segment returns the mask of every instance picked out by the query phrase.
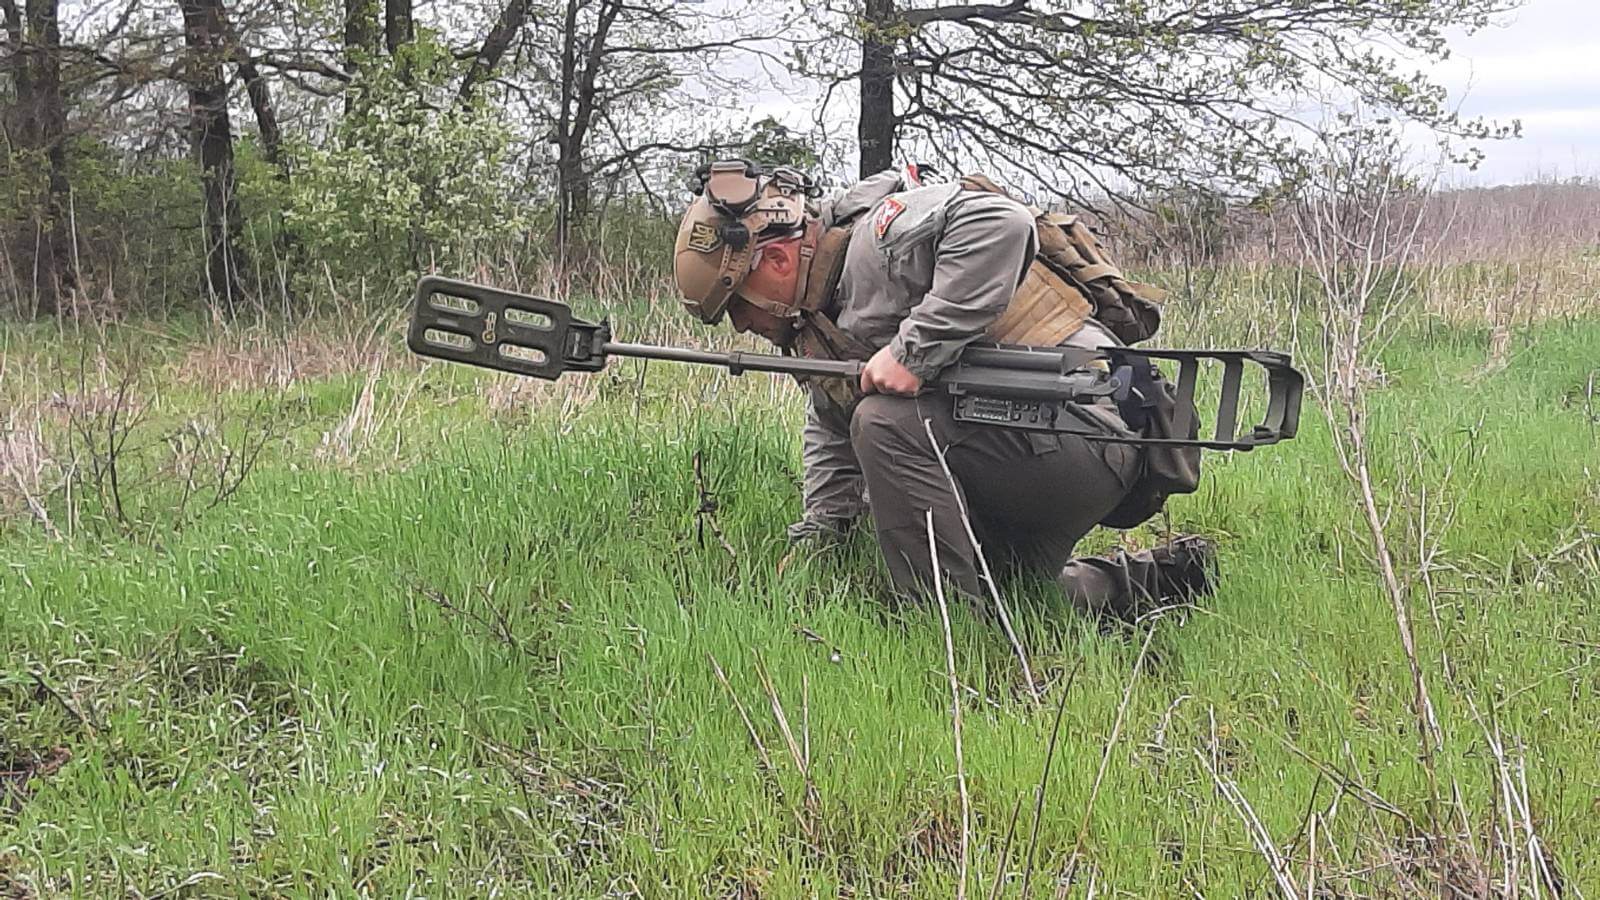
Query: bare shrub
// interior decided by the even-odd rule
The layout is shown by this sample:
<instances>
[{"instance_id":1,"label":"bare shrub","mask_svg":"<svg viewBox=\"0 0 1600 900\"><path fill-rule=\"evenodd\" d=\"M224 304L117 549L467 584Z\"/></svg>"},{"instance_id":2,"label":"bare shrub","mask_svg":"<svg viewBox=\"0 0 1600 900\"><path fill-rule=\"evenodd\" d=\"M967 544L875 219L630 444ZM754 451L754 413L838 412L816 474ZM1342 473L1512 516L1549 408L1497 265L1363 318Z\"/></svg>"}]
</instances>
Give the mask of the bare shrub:
<instances>
[{"instance_id":1,"label":"bare shrub","mask_svg":"<svg viewBox=\"0 0 1600 900\"><path fill-rule=\"evenodd\" d=\"M8 430L4 458L13 483L31 496L30 509L50 533L70 536L82 530L99 537L122 536L150 540L183 528L201 514L228 501L244 485L266 448L277 439L276 404L264 397L248 405L233 404L219 394L211 408L176 419L164 415L150 372L137 357L117 361L99 348L90 356L86 350L73 374L63 374L59 389L34 407L32 422Z\"/></svg>"},{"instance_id":2,"label":"bare shrub","mask_svg":"<svg viewBox=\"0 0 1600 900\"><path fill-rule=\"evenodd\" d=\"M1497 728L1479 719L1496 760L1496 788L1488 806L1506 813L1475 829L1459 783L1443 785L1438 760L1446 742L1473 738L1446 733L1435 709L1432 667L1418 644L1413 607L1425 603L1439 639L1439 667L1448 688L1453 672L1433 574L1439 567L1441 537L1455 521L1455 508L1449 499L1457 471L1472 468L1471 447L1446 462L1443 472L1428 478L1421 434L1378 436L1369 430L1370 395L1383 387L1379 354L1391 338L1402 307L1416 298L1428 188L1401 165L1398 145L1386 130L1356 124L1327 136L1325 164L1311 173L1294 205L1294 222L1309 283L1300 305L1316 311L1323 335L1319 368L1310 379L1315 397L1329 424L1335 453L1365 528L1371 562L1390 607L1410 677L1411 708L1421 762L1431 790L1425 817L1408 818L1410 837L1400 844L1374 836L1370 850L1408 893L1511 897L1560 890L1553 863L1537 834L1521 755L1511 753ZM1382 482L1374 473L1380 470L1400 473ZM1526 852L1505 852L1513 845Z\"/></svg>"},{"instance_id":3,"label":"bare shrub","mask_svg":"<svg viewBox=\"0 0 1600 900\"><path fill-rule=\"evenodd\" d=\"M1390 201L1407 204L1415 232L1407 263L1419 271L1413 286L1423 301L1416 310L1451 324L1490 328L1490 365L1509 357L1509 343L1516 330L1550 318L1564 318L1593 311L1600 296L1600 182L1590 180L1428 191ZM1179 315L1185 302L1211 306L1220 296L1267 281L1300 254L1300 233L1293 205L1262 203L1247 205L1189 201L1188 207L1160 195L1145 199L1146 210L1130 207L1108 210L1101 220L1120 262L1173 290Z\"/></svg>"},{"instance_id":4,"label":"bare shrub","mask_svg":"<svg viewBox=\"0 0 1600 900\"><path fill-rule=\"evenodd\" d=\"M393 353L386 342L364 340L362 336L334 330L337 318L278 332L262 329L229 330L188 350L175 369L176 382L218 390L285 390L297 383L364 371L381 355L386 366L395 362Z\"/></svg>"}]
</instances>

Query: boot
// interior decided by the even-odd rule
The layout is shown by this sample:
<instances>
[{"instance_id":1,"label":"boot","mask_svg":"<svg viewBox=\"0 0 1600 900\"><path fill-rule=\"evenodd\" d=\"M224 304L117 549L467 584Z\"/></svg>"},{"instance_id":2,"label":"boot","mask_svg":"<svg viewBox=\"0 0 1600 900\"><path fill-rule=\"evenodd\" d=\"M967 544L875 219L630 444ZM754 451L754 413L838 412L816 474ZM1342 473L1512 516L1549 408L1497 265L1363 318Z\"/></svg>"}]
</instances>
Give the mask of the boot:
<instances>
[{"instance_id":1,"label":"boot","mask_svg":"<svg viewBox=\"0 0 1600 900\"><path fill-rule=\"evenodd\" d=\"M1216 549L1209 541L1198 535L1184 535L1151 550L1150 555L1157 568L1158 601L1166 603L1189 602L1214 593L1217 576Z\"/></svg>"}]
</instances>

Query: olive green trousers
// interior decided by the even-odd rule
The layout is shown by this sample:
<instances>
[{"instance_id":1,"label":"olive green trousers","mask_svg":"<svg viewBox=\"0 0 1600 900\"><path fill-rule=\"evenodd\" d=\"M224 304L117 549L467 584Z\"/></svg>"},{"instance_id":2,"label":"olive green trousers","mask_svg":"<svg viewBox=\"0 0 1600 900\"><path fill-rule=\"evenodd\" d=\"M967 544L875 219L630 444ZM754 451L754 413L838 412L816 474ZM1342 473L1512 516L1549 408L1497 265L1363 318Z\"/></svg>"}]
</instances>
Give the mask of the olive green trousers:
<instances>
[{"instance_id":1,"label":"olive green trousers","mask_svg":"<svg viewBox=\"0 0 1600 900\"><path fill-rule=\"evenodd\" d=\"M996 577L1020 570L1057 580L1072 605L1089 614L1122 613L1160 595L1159 569L1148 551L1082 559L1073 559L1073 548L1123 497L1139 472L1139 450L1131 445L1089 440L1077 435L1022 431L954 421L950 399L935 394L908 398L872 394L858 403L851 420L851 441L865 480L878 543L896 588L907 595L923 594L931 584L936 559L945 583L975 598L984 597L980 552ZM978 541L975 546L962 519L965 510ZM932 510L933 554L930 550L927 514ZM944 453L947 474L929 437Z\"/></svg>"}]
</instances>

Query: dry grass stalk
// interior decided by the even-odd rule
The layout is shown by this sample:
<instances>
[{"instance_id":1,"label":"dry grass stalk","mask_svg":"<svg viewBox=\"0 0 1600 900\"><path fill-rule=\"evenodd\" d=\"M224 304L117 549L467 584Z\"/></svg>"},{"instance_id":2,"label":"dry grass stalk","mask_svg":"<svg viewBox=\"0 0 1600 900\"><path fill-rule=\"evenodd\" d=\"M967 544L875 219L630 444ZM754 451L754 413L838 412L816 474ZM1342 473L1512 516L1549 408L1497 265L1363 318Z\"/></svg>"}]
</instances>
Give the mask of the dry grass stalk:
<instances>
[{"instance_id":1,"label":"dry grass stalk","mask_svg":"<svg viewBox=\"0 0 1600 900\"><path fill-rule=\"evenodd\" d=\"M1011 857L1011 851L1023 800L1023 796L1019 796L1014 803L1002 845L991 888L987 896L988 900L996 900L1004 884Z\"/></svg>"},{"instance_id":2,"label":"dry grass stalk","mask_svg":"<svg viewBox=\"0 0 1600 900\"><path fill-rule=\"evenodd\" d=\"M1288 900L1295 900L1312 894L1302 892L1293 875L1291 862L1284 856L1236 782L1223 775L1217 761L1217 736L1214 707L1210 710L1211 732L1210 753L1195 752L1218 790L1229 803L1244 824L1253 845L1266 862L1281 895ZM1315 839L1313 835L1312 842L1314 849Z\"/></svg>"},{"instance_id":3,"label":"dry grass stalk","mask_svg":"<svg viewBox=\"0 0 1600 900\"><path fill-rule=\"evenodd\" d=\"M393 399L386 404L380 402L378 389L382 379L384 358L375 357L346 417L330 431L324 433L318 452L321 457L346 465L354 464L377 445L377 440L386 428L400 422L409 404L422 382L425 372L420 372L407 380ZM393 456L398 459L400 434L396 430Z\"/></svg>"},{"instance_id":4,"label":"dry grass stalk","mask_svg":"<svg viewBox=\"0 0 1600 900\"><path fill-rule=\"evenodd\" d=\"M59 540L63 537L52 520L42 500L50 491L46 484L47 474L56 465L45 444L42 411L37 403L30 408L32 416L18 416L23 410L13 409L8 411L4 428L0 433L0 476L0 498L4 497L7 486L14 488L17 498L52 539Z\"/></svg>"},{"instance_id":5,"label":"dry grass stalk","mask_svg":"<svg viewBox=\"0 0 1600 900\"><path fill-rule=\"evenodd\" d=\"M326 319L281 333L263 328L218 330L216 336L186 353L173 369L177 382L227 390L287 389L293 385L367 370L380 361L387 368L402 366L407 358L391 353L385 336L399 326L389 313L352 331L334 330Z\"/></svg>"},{"instance_id":6,"label":"dry grass stalk","mask_svg":"<svg viewBox=\"0 0 1600 900\"><path fill-rule=\"evenodd\" d=\"M322 456L347 464L354 462L371 443L380 423L380 418L377 412L376 389L382 373L382 361L374 361L367 373L361 389L357 393L349 413L333 430L324 433L318 452Z\"/></svg>"},{"instance_id":7,"label":"dry grass stalk","mask_svg":"<svg viewBox=\"0 0 1600 900\"><path fill-rule=\"evenodd\" d=\"M797 742L780 698L765 667L758 659L756 665L756 672L792 761L802 778L804 789L803 810L797 811L800 824L808 840L816 841L822 813L820 795L812 775L809 730L809 703L806 682L802 679L802 736Z\"/></svg>"},{"instance_id":8,"label":"dry grass stalk","mask_svg":"<svg viewBox=\"0 0 1600 900\"><path fill-rule=\"evenodd\" d=\"M925 512L934 590L940 612L945 651L946 670L951 694L951 710L955 760L962 815L957 896L958 900L965 900L969 878L970 856L971 804L966 778L962 738L961 689L956 673L952 631L937 553L932 508Z\"/></svg>"},{"instance_id":9,"label":"dry grass stalk","mask_svg":"<svg viewBox=\"0 0 1600 900\"><path fill-rule=\"evenodd\" d=\"M768 772L775 771L771 757L753 724L752 720L743 704L729 682L724 671L714 656L707 654L715 676L733 704L756 750L763 770Z\"/></svg>"},{"instance_id":10,"label":"dry grass stalk","mask_svg":"<svg viewBox=\"0 0 1600 900\"><path fill-rule=\"evenodd\" d=\"M754 667L790 757L804 784L804 795L801 807L793 808L793 812L806 840L814 845L819 839L822 814L821 796L815 784L811 767L812 756L809 729L810 715L808 682L802 677L801 737L796 738L783 704L765 667L758 659ZM786 793L774 777L776 770L772 756L759 734L747 709L733 689L724 671L714 656L708 654L714 675L734 706L758 755L759 769L768 787L787 805Z\"/></svg>"},{"instance_id":11,"label":"dry grass stalk","mask_svg":"<svg viewBox=\"0 0 1600 900\"><path fill-rule=\"evenodd\" d=\"M1034 814L1024 868L1021 896L1026 899L1030 894L1031 881L1041 829L1047 789L1053 760L1059 741L1060 730L1068 697L1083 664L1083 657L1080 657L1065 682L1055 715L1040 778L1035 790Z\"/></svg>"},{"instance_id":12,"label":"dry grass stalk","mask_svg":"<svg viewBox=\"0 0 1600 900\"><path fill-rule=\"evenodd\" d=\"M1495 822L1491 826L1489 856L1498 854L1500 862L1500 896L1511 898L1526 895L1541 899L1547 889L1552 897L1561 897L1569 887L1580 899L1583 895L1576 885L1567 885L1552 867L1552 856L1539 836L1532 811L1526 773L1526 751L1518 738L1515 756L1507 750L1506 741L1495 714L1498 704L1485 715L1470 695L1465 696L1469 711L1478 724L1494 762L1496 802Z\"/></svg>"},{"instance_id":13,"label":"dry grass stalk","mask_svg":"<svg viewBox=\"0 0 1600 900\"><path fill-rule=\"evenodd\" d=\"M1116 713L1111 734L1107 738L1097 770L1080 822L1072 853L1058 887L1057 896L1063 898L1073 882L1078 868L1084 857L1095 805L1107 771L1112 754L1119 740L1133 692L1155 634L1155 628L1153 624L1148 628L1133 668L1125 685Z\"/></svg>"},{"instance_id":14,"label":"dry grass stalk","mask_svg":"<svg viewBox=\"0 0 1600 900\"><path fill-rule=\"evenodd\" d=\"M809 725L809 704L805 697L806 693L803 688L802 717L802 736L797 741L781 700L766 668L758 659L754 667L790 756L798 771L807 782L808 791L814 793L815 789L811 783Z\"/></svg>"},{"instance_id":15,"label":"dry grass stalk","mask_svg":"<svg viewBox=\"0 0 1600 900\"><path fill-rule=\"evenodd\" d=\"M1013 627L1008 607L1002 597L985 555L973 529L965 502L946 460L945 454L935 438L931 426L931 420L924 418L924 425L930 444L951 487L952 494L956 499L962 522L1005 634L1018 660L1031 697L1036 701L1040 698L1039 687L1033 675L1026 652Z\"/></svg>"}]
</instances>

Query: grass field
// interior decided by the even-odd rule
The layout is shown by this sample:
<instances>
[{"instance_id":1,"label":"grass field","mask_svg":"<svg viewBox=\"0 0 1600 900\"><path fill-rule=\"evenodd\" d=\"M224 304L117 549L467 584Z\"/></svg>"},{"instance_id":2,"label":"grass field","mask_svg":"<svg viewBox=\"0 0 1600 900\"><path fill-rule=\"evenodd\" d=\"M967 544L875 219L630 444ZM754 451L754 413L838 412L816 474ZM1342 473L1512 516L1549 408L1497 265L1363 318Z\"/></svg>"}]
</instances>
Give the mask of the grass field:
<instances>
[{"instance_id":1,"label":"grass field","mask_svg":"<svg viewBox=\"0 0 1600 900\"><path fill-rule=\"evenodd\" d=\"M400 359L387 332L359 353L300 333L291 345L130 325L96 338L14 327L2 335L13 470L0 499L0 896L954 896L963 828L943 636L937 610L890 605L869 535L784 566L783 525L798 514L798 395L781 381L627 363L586 381L534 386ZM1030 699L1003 636L956 608L952 634L962 696L963 762L973 811L968 893L1014 895L1267 897L1291 885L1308 896L1495 896L1506 878L1600 896L1600 327L1593 316L1549 320L1517 333L1505 367L1485 367L1488 328L1415 316L1382 356L1367 427L1444 740L1432 767L1420 760L1409 675L1360 517L1321 418L1309 407L1299 440L1252 454L1210 457L1201 491L1170 504L1171 526L1217 537L1224 578L1204 608L1131 632L1104 632L1053 603L1048 585L1006 584L1044 692ZM83 467L108 447L99 432L125 435L117 499L80 469L76 495L52 489L73 446ZM1178 314L1168 340L1283 344L1287 331L1202 326L1204 309ZM214 509L211 499L252 430L269 436L248 478ZM110 423L127 357L144 360L122 397L136 425ZM1091 535L1091 549L1157 539L1149 530Z\"/></svg>"}]
</instances>

